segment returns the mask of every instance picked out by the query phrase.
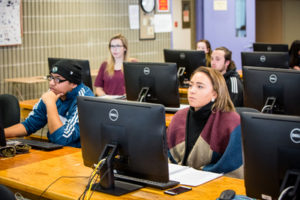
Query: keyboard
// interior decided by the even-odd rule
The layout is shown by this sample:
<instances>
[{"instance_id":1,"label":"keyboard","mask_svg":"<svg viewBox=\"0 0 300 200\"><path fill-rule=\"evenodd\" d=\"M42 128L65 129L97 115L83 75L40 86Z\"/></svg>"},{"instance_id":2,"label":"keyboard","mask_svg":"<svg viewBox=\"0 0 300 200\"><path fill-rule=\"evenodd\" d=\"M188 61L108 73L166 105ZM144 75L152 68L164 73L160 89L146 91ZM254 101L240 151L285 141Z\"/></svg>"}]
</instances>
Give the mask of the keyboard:
<instances>
[{"instance_id":1,"label":"keyboard","mask_svg":"<svg viewBox=\"0 0 300 200\"><path fill-rule=\"evenodd\" d=\"M37 149L41 150L48 151L59 149L63 147L63 145L51 143L49 142L45 142L36 140L24 139L19 138L17 139L13 139L10 141L16 141L26 144L30 145L33 149Z\"/></svg>"},{"instance_id":2,"label":"keyboard","mask_svg":"<svg viewBox=\"0 0 300 200\"><path fill-rule=\"evenodd\" d=\"M129 182L140 184L151 187L162 189L162 190L173 187L179 184L179 182L178 181L174 181L170 180L169 182L160 182L152 181L144 179L142 179L134 177L124 175L115 173L114 175L117 180L119 180Z\"/></svg>"}]
</instances>

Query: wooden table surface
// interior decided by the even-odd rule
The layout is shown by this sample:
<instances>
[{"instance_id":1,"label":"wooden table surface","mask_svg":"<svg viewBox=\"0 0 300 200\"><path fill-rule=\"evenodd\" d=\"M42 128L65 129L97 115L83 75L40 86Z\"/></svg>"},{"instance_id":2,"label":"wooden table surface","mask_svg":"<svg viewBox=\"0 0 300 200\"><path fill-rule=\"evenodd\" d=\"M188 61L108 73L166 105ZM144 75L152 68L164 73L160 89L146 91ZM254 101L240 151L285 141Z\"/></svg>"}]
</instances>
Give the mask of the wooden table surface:
<instances>
[{"instance_id":1,"label":"wooden table surface","mask_svg":"<svg viewBox=\"0 0 300 200\"><path fill-rule=\"evenodd\" d=\"M84 166L80 149L68 147L64 147L63 149L47 152L32 150L30 153L16 156L11 158L0 158L0 183L20 191L24 191L38 196L52 183L59 178L42 196L51 199L77 199L82 193L87 185L88 179L87 177L91 174L92 169ZM182 200L196 199L215 200L224 189L231 189L235 190L237 194L245 194L244 181L240 179L236 179L227 177L221 177L219 178L197 187L193 187L192 191L187 192L176 196L171 196L164 194L162 190L147 187L131 193L118 197L113 196L97 192L93 193L92 199L120 199L135 200L142 199L169 200L173 199Z\"/></svg>"},{"instance_id":2,"label":"wooden table surface","mask_svg":"<svg viewBox=\"0 0 300 200\"><path fill-rule=\"evenodd\" d=\"M19 83L26 84L38 83L42 82L46 82L47 80L45 76L34 76L32 77L27 77L13 78L9 78L5 79L5 82Z\"/></svg>"},{"instance_id":3,"label":"wooden table surface","mask_svg":"<svg viewBox=\"0 0 300 200\"><path fill-rule=\"evenodd\" d=\"M32 100L27 100L21 101L19 102L21 110L21 112L24 112L25 111L21 109L23 109L32 110L34 105L37 103L39 99L30 99ZM166 126L170 126L169 125L174 114L168 113L166 113ZM24 119L26 118L28 114L30 112L26 112L25 116L21 113L22 118Z\"/></svg>"}]
</instances>

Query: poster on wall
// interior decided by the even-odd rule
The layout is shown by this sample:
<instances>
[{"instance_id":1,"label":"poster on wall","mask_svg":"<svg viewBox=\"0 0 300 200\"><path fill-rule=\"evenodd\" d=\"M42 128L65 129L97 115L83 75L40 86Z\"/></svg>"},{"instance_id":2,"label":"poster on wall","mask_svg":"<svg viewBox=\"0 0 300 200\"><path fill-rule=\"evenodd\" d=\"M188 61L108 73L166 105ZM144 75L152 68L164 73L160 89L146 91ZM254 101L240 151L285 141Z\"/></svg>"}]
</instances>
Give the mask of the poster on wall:
<instances>
[{"instance_id":1,"label":"poster on wall","mask_svg":"<svg viewBox=\"0 0 300 200\"><path fill-rule=\"evenodd\" d=\"M21 38L21 32L22 34L21 27L21 0L0 0L0 46L18 45L22 43Z\"/></svg>"},{"instance_id":2,"label":"poster on wall","mask_svg":"<svg viewBox=\"0 0 300 200\"><path fill-rule=\"evenodd\" d=\"M191 8L190 1L183 0L182 3L182 28L190 28L191 24Z\"/></svg>"},{"instance_id":3,"label":"poster on wall","mask_svg":"<svg viewBox=\"0 0 300 200\"><path fill-rule=\"evenodd\" d=\"M147 13L142 10L142 8L140 8L139 24L140 30L139 39L142 40L153 40L155 39L154 20L154 13L153 9L152 11Z\"/></svg>"},{"instance_id":4,"label":"poster on wall","mask_svg":"<svg viewBox=\"0 0 300 200\"><path fill-rule=\"evenodd\" d=\"M157 0L157 12L169 12L169 0Z\"/></svg>"}]
</instances>

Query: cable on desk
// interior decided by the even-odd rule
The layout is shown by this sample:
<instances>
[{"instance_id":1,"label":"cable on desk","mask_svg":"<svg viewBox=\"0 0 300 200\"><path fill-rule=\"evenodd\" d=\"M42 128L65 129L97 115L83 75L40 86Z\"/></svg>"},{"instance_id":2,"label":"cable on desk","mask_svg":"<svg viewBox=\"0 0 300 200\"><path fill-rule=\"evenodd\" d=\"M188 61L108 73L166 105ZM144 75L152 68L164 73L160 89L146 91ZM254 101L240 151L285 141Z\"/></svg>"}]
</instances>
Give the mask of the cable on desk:
<instances>
[{"instance_id":1,"label":"cable on desk","mask_svg":"<svg viewBox=\"0 0 300 200\"><path fill-rule=\"evenodd\" d=\"M90 178L87 176L62 176L60 177L55 180L50 184L48 185L46 189L42 192L38 198L39 199L41 199L45 192L55 183L60 179L63 178Z\"/></svg>"},{"instance_id":2,"label":"cable on desk","mask_svg":"<svg viewBox=\"0 0 300 200\"><path fill-rule=\"evenodd\" d=\"M90 194L93 183L95 183L99 177L101 182L101 178L97 172L100 171L103 165L102 163L104 162L106 158L104 158L98 162L90 177L89 181L86 188L79 198L79 200L80 200L83 194L83 199L85 199L86 192L87 194L87 199L90 199L93 193L93 192L91 193ZM105 174L108 172L103 173ZM96 180L95 178L96 176Z\"/></svg>"}]
</instances>

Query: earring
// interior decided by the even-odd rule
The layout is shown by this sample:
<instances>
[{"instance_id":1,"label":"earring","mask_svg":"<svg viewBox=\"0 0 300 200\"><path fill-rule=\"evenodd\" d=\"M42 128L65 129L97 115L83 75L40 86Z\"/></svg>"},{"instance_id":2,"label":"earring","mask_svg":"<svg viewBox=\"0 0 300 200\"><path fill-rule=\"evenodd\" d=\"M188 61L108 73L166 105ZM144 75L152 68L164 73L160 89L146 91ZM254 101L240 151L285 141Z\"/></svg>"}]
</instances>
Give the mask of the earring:
<instances>
[{"instance_id":1,"label":"earring","mask_svg":"<svg viewBox=\"0 0 300 200\"><path fill-rule=\"evenodd\" d=\"M211 102L214 102L215 100L216 99L212 98Z\"/></svg>"}]
</instances>

